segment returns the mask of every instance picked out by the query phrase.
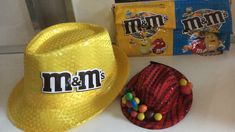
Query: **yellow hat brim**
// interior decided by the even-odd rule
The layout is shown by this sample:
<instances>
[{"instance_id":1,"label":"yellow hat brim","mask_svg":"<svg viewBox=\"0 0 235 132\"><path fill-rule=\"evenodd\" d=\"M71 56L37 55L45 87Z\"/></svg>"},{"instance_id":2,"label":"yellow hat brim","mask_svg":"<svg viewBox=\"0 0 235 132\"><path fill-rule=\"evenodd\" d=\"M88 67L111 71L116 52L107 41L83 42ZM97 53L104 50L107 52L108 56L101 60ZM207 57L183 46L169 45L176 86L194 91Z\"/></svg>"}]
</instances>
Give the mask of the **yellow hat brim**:
<instances>
[{"instance_id":1,"label":"yellow hat brim","mask_svg":"<svg viewBox=\"0 0 235 132\"><path fill-rule=\"evenodd\" d=\"M56 126L56 122L55 125L44 126L41 124L45 124L45 122L50 122L49 120L54 117L50 117L45 118L45 116L41 119L34 119L37 118L41 118L40 115L43 112L39 109L36 109L36 107L32 106L30 108L26 108L24 104L22 99L20 99L22 95L24 84L23 78L19 83L18 83L11 94L9 98L8 105L8 116L15 126L26 131L41 131L39 132L45 131L49 132L50 131L64 131L69 129L75 127L79 126L96 116L97 114L101 113L104 109L110 105L119 94L123 88L128 78L129 67L127 55L117 47L113 45L113 49L116 60L117 68L117 74L115 78L114 79L115 81L112 86L109 86L108 91L104 91L102 96L102 100L100 100L100 104L97 104L93 106L95 104L88 104L89 108L90 107L89 111L84 110L84 112L80 117L82 116L81 120L76 120L76 122L70 123L65 122L65 125ZM22 113L18 113L25 109L27 111L32 111L30 112L25 112L22 116ZM48 110L51 111L62 111L60 110L55 109L53 110ZM96 107L97 105L101 107L98 108ZM78 117L72 117L75 118L80 118ZM28 120L28 119L32 119L33 120ZM62 117L65 118L67 117Z\"/></svg>"}]
</instances>

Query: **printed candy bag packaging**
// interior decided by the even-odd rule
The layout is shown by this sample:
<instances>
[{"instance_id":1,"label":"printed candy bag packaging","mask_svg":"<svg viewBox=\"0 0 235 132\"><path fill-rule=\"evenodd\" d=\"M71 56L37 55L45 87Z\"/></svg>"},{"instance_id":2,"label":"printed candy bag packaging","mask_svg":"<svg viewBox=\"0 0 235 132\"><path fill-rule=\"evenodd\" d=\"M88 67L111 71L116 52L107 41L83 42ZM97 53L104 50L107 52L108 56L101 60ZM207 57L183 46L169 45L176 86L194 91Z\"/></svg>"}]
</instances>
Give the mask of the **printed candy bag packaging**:
<instances>
[{"instance_id":1,"label":"printed candy bag packaging","mask_svg":"<svg viewBox=\"0 0 235 132\"><path fill-rule=\"evenodd\" d=\"M121 48L130 56L166 55L196 54L204 55L205 56L222 54L224 50L229 50L230 46L230 36L232 32L232 21L229 0L169 0L167 1L135 2L115 4L114 12L115 16L116 38L117 45Z\"/></svg>"},{"instance_id":2,"label":"printed candy bag packaging","mask_svg":"<svg viewBox=\"0 0 235 132\"><path fill-rule=\"evenodd\" d=\"M117 41L117 45L121 48L130 56L154 55L173 55L173 29L176 27L174 5L174 1L164 1L166 2L157 1L155 2L138 2L128 3L116 4L114 10L115 14L116 36Z\"/></svg>"},{"instance_id":3,"label":"printed candy bag packaging","mask_svg":"<svg viewBox=\"0 0 235 132\"><path fill-rule=\"evenodd\" d=\"M146 1L154 1L152 0L115 0L115 3L122 3L133 2Z\"/></svg>"},{"instance_id":4,"label":"printed candy bag packaging","mask_svg":"<svg viewBox=\"0 0 235 132\"><path fill-rule=\"evenodd\" d=\"M232 23L229 0L175 0L176 16L177 29L174 32L174 55L183 54L190 54L211 55L215 55L222 54L224 50L228 50L230 47L230 35L232 32Z\"/></svg>"}]
</instances>

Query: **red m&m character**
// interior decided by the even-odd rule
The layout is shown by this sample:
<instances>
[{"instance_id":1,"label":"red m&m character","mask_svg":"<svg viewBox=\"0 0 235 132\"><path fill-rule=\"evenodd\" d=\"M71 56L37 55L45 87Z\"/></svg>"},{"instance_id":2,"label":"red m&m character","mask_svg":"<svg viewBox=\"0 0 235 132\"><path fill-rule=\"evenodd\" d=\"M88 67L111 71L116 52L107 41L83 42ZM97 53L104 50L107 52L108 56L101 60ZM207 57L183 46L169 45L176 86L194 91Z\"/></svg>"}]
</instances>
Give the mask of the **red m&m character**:
<instances>
[{"instance_id":1,"label":"red m&m character","mask_svg":"<svg viewBox=\"0 0 235 132\"><path fill-rule=\"evenodd\" d=\"M166 50L167 46L165 42L164 42L162 38L161 39L157 39L152 42L152 49L153 53L157 54L161 54Z\"/></svg>"},{"instance_id":2,"label":"red m&m character","mask_svg":"<svg viewBox=\"0 0 235 132\"><path fill-rule=\"evenodd\" d=\"M195 39L197 40L193 40L191 44L192 48L192 52L196 54L199 54L207 52L206 51L206 46L204 42L204 39Z\"/></svg>"}]
</instances>

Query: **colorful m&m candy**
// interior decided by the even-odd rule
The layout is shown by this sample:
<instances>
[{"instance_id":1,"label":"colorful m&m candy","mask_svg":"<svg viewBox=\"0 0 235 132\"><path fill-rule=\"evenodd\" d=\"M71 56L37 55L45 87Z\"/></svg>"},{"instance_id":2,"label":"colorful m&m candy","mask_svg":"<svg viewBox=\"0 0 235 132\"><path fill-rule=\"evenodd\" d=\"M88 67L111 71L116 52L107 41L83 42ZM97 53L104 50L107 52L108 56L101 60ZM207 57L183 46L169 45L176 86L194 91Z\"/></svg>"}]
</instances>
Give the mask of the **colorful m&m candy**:
<instances>
[{"instance_id":1,"label":"colorful m&m candy","mask_svg":"<svg viewBox=\"0 0 235 132\"><path fill-rule=\"evenodd\" d=\"M154 119L157 121L160 121L162 118L162 114L161 113L157 113L154 115Z\"/></svg>"},{"instance_id":2,"label":"colorful m&m candy","mask_svg":"<svg viewBox=\"0 0 235 132\"><path fill-rule=\"evenodd\" d=\"M187 80L185 79L180 79L180 83L179 81L180 85L181 86L186 86L187 84Z\"/></svg>"},{"instance_id":3,"label":"colorful m&m candy","mask_svg":"<svg viewBox=\"0 0 235 132\"><path fill-rule=\"evenodd\" d=\"M130 101L134 98L133 97L132 93L128 92L125 96L126 100Z\"/></svg>"},{"instance_id":4,"label":"colorful m&m candy","mask_svg":"<svg viewBox=\"0 0 235 132\"><path fill-rule=\"evenodd\" d=\"M137 116L137 118L138 120L142 121L146 118L145 117L144 113L139 113Z\"/></svg>"},{"instance_id":5,"label":"colorful m&m candy","mask_svg":"<svg viewBox=\"0 0 235 132\"><path fill-rule=\"evenodd\" d=\"M147 106L142 104L142 105L139 106L139 112L142 113L146 112L148 108L147 107Z\"/></svg>"}]
</instances>

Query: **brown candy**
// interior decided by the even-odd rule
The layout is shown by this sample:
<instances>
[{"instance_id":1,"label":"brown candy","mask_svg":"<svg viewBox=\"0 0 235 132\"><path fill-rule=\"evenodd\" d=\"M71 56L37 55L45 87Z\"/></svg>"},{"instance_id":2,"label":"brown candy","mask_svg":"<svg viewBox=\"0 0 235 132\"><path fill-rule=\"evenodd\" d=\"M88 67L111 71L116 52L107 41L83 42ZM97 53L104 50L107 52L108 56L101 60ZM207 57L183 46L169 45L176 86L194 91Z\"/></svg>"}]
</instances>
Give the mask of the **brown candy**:
<instances>
[{"instance_id":1,"label":"brown candy","mask_svg":"<svg viewBox=\"0 0 235 132\"><path fill-rule=\"evenodd\" d=\"M149 110L145 113L146 119L148 119L149 120L153 118L154 114L155 114L154 111L150 110Z\"/></svg>"}]
</instances>

